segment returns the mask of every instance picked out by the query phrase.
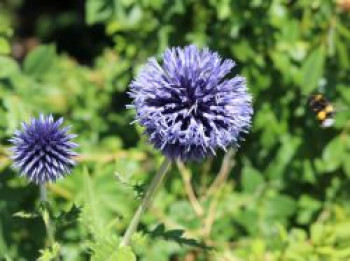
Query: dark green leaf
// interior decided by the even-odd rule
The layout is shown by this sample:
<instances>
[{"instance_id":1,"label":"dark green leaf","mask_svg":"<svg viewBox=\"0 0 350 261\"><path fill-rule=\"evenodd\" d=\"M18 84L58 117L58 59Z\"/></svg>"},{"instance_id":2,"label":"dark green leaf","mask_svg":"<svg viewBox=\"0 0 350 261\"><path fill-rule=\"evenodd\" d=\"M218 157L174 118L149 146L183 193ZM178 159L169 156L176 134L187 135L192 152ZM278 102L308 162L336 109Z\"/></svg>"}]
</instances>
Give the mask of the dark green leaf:
<instances>
[{"instance_id":1,"label":"dark green leaf","mask_svg":"<svg viewBox=\"0 0 350 261\"><path fill-rule=\"evenodd\" d=\"M187 246L199 248L203 250L211 250L212 248L205 245L205 244L194 239L187 238L182 235L186 232L183 229L179 229L165 230L165 225L161 223L160 223L151 231L147 233L153 238L161 237L162 238L169 241L173 241L181 245L187 245Z\"/></svg>"},{"instance_id":2,"label":"dark green leaf","mask_svg":"<svg viewBox=\"0 0 350 261\"><path fill-rule=\"evenodd\" d=\"M55 219L56 225L62 226L67 225L78 221L76 220L78 219L81 212L81 207L76 206L74 203L71 208L66 212L61 212Z\"/></svg>"}]
</instances>

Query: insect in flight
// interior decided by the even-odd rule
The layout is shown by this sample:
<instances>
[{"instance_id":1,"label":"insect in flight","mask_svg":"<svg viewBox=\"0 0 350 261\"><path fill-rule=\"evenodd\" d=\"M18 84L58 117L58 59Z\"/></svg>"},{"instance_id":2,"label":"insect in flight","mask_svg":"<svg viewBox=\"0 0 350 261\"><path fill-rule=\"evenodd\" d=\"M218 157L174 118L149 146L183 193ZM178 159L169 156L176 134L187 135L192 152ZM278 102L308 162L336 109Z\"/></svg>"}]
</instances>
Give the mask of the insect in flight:
<instances>
[{"instance_id":1,"label":"insect in flight","mask_svg":"<svg viewBox=\"0 0 350 261\"><path fill-rule=\"evenodd\" d=\"M334 107L324 95L319 93L318 93L311 95L308 100L308 104L310 108L313 112L321 127L325 128L330 127L334 124L334 116L335 112Z\"/></svg>"}]
</instances>

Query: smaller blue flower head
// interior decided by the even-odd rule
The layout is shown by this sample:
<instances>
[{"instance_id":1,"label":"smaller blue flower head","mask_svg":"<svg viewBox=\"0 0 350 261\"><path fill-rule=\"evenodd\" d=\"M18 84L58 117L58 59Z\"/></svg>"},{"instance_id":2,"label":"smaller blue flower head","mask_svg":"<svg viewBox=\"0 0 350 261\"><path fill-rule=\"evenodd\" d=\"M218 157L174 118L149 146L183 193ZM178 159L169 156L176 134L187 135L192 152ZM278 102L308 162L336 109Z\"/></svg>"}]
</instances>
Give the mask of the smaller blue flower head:
<instances>
[{"instance_id":1,"label":"smaller blue flower head","mask_svg":"<svg viewBox=\"0 0 350 261\"><path fill-rule=\"evenodd\" d=\"M22 131L16 130L11 140L14 146L12 147L14 167L19 169L22 176L26 176L31 181L38 184L42 184L48 182L53 182L71 172L71 170L75 163L72 157L78 155L71 150L79 145L70 141L77 136L66 132L71 128L69 127L60 128L63 121L63 117L56 121L55 122L51 114L48 118L41 114L38 119L33 118L30 123L31 124L22 123Z\"/></svg>"},{"instance_id":2,"label":"smaller blue flower head","mask_svg":"<svg viewBox=\"0 0 350 261\"><path fill-rule=\"evenodd\" d=\"M170 48L166 50L160 64L154 57L149 59L147 64L131 84L130 96L134 99L132 107L136 109L136 121L145 127L145 132L149 137L151 143L171 159L189 160L194 159L201 159L210 154L214 154L217 148L225 149L231 145L238 145L243 133L249 130L253 113L252 98L247 89L244 77L238 76L233 77L228 76L235 65L232 59L222 59L216 52L212 52L208 48L200 49L191 45L183 48Z\"/></svg>"}]
</instances>

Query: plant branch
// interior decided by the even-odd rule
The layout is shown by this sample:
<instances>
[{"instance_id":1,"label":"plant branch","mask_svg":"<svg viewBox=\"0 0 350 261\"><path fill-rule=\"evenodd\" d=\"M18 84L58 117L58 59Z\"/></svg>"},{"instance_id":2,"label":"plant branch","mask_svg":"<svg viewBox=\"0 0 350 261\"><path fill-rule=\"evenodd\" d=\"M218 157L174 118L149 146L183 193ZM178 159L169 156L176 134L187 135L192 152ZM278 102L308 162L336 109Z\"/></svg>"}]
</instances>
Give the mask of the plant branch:
<instances>
[{"instance_id":1,"label":"plant branch","mask_svg":"<svg viewBox=\"0 0 350 261\"><path fill-rule=\"evenodd\" d=\"M208 213L205 220L204 220L202 233L205 238L209 238L211 232L212 226L215 221L217 205L218 205L218 199L215 197L214 197L211 202L209 208Z\"/></svg>"},{"instance_id":2,"label":"plant branch","mask_svg":"<svg viewBox=\"0 0 350 261\"><path fill-rule=\"evenodd\" d=\"M183 162L179 160L178 159L177 164L178 168L182 177L185 187L186 192L190 203L193 209L197 216L201 217L204 213L204 211L197 198L194 192L193 188L191 184L191 178L192 174L190 170L186 168Z\"/></svg>"},{"instance_id":3,"label":"plant branch","mask_svg":"<svg viewBox=\"0 0 350 261\"><path fill-rule=\"evenodd\" d=\"M207 191L204 197L205 198L212 196L211 202L209 206L208 212L205 219L203 223L203 236L209 239L213 224L214 224L217 212L218 201L219 193L229 174L231 170L234 165L234 161L233 159L235 152L234 148L230 148L225 155L223 159L221 167L219 172L215 179Z\"/></svg>"},{"instance_id":4,"label":"plant branch","mask_svg":"<svg viewBox=\"0 0 350 261\"><path fill-rule=\"evenodd\" d=\"M208 189L206 194L205 194L204 198L206 198L214 194L221 186L224 183L228 176L231 170L234 165L234 161L233 158L235 154L235 150L231 147L226 153L223 160L220 170L214 181Z\"/></svg>"}]
</instances>

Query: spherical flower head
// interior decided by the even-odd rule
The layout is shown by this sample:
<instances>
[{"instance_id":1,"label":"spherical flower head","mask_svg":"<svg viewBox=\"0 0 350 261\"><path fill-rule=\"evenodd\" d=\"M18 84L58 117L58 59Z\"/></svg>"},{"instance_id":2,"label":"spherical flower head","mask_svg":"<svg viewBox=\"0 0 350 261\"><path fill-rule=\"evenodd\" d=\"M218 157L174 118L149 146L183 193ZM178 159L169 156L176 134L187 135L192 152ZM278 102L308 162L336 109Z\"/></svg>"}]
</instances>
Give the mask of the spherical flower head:
<instances>
[{"instance_id":1,"label":"spherical flower head","mask_svg":"<svg viewBox=\"0 0 350 261\"><path fill-rule=\"evenodd\" d=\"M231 78L227 76L235 65L232 59L221 59L217 52L212 52L208 48L200 49L191 45L183 48L171 48L166 50L161 65L154 57L149 59L146 65L131 84L130 96L134 99L132 107L136 109L136 121L145 127L145 132L148 136L151 143L171 159L179 159L184 160L201 159L210 154L214 154L217 148L225 149L231 145L238 145L243 133L248 131L250 126L253 112L251 95L247 91L244 77L238 76Z\"/></svg>"},{"instance_id":2,"label":"spherical flower head","mask_svg":"<svg viewBox=\"0 0 350 261\"><path fill-rule=\"evenodd\" d=\"M20 169L21 175L25 176L31 181L38 184L43 184L47 182L53 182L71 172L71 170L75 163L72 157L78 155L71 150L77 146L77 144L70 141L77 136L75 135L67 133L70 127L66 127L62 128L63 117L56 121L53 119L52 115L46 117L41 114L37 119L33 118L30 123L31 124L22 123L22 131L16 130L13 137L10 141L13 143L12 150L13 154L12 158L14 162L14 167Z\"/></svg>"}]
</instances>

